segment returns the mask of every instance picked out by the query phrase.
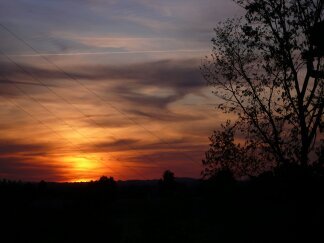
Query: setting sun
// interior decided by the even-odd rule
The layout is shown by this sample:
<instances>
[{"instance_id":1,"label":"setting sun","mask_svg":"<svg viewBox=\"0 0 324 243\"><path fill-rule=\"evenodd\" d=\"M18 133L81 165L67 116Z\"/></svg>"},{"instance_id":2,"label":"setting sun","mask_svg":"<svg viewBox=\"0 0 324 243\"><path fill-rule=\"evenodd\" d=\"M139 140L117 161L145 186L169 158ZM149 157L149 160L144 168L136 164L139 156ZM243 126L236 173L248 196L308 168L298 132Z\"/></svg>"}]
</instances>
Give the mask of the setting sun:
<instances>
[{"instance_id":1,"label":"setting sun","mask_svg":"<svg viewBox=\"0 0 324 243\"><path fill-rule=\"evenodd\" d=\"M64 163L69 169L69 174L71 174L71 182L83 182L97 179L98 175L100 175L102 168L100 165L100 159L92 155L79 155L77 156L72 156L66 157L62 160Z\"/></svg>"},{"instance_id":2,"label":"setting sun","mask_svg":"<svg viewBox=\"0 0 324 243\"><path fill-rule=\"evenodd\" d=\"M65 162L72 163L74 168L77 170L81 170L81 171L94 169L98 167L97 164L98 163L95 158L76 156L78 157L68 157L64 159Z\"/></svg>"}]
</instances>

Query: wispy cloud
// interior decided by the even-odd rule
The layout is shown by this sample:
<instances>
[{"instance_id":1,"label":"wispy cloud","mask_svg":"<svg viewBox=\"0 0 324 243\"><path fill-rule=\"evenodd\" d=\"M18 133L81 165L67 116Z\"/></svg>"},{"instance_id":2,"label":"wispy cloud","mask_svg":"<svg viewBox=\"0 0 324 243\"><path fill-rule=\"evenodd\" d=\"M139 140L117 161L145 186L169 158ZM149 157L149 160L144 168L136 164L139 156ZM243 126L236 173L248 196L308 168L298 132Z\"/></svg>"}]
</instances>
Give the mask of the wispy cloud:
<instances>
[{"instance_id":1,"label":"wispy cloud","mask_svg":"<svg viewBox=\"0 0 324 243\"><path fill-rule=\"evenodd\" d=\"M199 71L200 58L209 53L212 30L216 23L239 12L229 0L212 1L178 0L153 1L145 0L123 1L75 1L67 0L57 1L19 0L15 1L3 0L0 4L1 13L0 22L40 53L36 53L5 30L0 29L1 51L7 54L26 71L23 71L5 58L1 59L0 68L0 130L3 138L0 142L0 177L17 178L36 180L42 179L59 180L71 179L73 172L75 177L86 176L86 170L80 170L77 166L79 157L85 152L96 158L91 162L97 165L101 159L118 171L125 174L124 178L130 178L129 168L120 166L120 162L127 166L137 167L151 177L159 177L164 169L174 169L179 176L199 176L199 162L194 166L181 153L186 153L195 160L200 161L208 141L209 132L220 123L221 117L214 116L212 107L201 106L202 103L212 104L213 100ZM88 170L92 179L105 173L113 173L101 164L96 170ZM50 59L55 65L48 64L41 56ZM159 141L160 136L168 145ZM119 158L109 157L111 153Z\"/></svg>"},{"instance_id":2,"label":"wispy cloud","mask_svg":"<svg viewBox=\"0 0 324 243\"><path fill-rule=\"evenodd\" d=\"M93 52L83 52L63 53L48 53L28 54L11 54L7 56L18 57L30 57L49 56L72 56L93 55L106 55L127 54L133 54L154 53L200 53L205 52L208 50L196 49L191 49L193 50L187 49L183 49L185 50L152 50L132 51L113 51Z\"/></svg>"}]
</instances>

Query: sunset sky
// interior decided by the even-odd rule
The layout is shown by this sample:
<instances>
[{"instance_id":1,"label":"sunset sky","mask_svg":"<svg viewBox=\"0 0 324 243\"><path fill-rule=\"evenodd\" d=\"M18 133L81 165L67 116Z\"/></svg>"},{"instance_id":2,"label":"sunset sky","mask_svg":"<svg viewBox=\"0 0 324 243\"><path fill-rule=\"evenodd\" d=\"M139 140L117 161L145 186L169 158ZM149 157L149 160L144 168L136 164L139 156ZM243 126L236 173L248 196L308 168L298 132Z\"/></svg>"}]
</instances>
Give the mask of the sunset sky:
<instances>
[{"instance_id":1,"label":"sunset sky","mask_svg":"<svg viewBox=\"0 0 324 243\"><path fill-rule=\"evenodd\" d=\"M202 159L209 143L208 136L226 119L215 110L216 99L200 74L199 67L201 60L211 52L211 40L214 28L218 22L242 14L231 0L165 0L161 1L141 0L56 0L0 0L0 117L0 178L30 181L82 181L96 179L103 175L112 176L118 179L147 179L160 178L164 170L170 169L179 177L200 177Z\"/></svg>"}]
</instances>

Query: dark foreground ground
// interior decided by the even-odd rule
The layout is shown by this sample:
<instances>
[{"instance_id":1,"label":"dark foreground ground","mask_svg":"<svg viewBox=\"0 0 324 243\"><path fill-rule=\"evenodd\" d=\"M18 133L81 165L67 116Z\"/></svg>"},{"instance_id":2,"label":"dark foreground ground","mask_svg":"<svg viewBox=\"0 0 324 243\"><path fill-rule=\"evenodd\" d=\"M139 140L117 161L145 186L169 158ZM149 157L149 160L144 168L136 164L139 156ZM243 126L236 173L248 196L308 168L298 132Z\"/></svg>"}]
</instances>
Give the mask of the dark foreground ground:
<instances>
[{"instance_id":1,"label":"dark foreground ground","mask_svg":"<svg viewBox=\"0 0 324 243\"><path fill-rule=\"evenodd\" d=\"M323 182L322 178L304 179L297 178L290 180L263 177L247 182L235 182L228 180L209 182L186 179L179 179L174 183L168 184L157 181L118 182L117 184L93 183L78 183L68 184L46 183L18 183L3 181L0 185L0 213L1 217L0 242L28 242L33 243L40 242L44 243L75 242L148 242L152 243L165 242L283 242L324 242L324 217Z\"/></svg>"}]
</instances>

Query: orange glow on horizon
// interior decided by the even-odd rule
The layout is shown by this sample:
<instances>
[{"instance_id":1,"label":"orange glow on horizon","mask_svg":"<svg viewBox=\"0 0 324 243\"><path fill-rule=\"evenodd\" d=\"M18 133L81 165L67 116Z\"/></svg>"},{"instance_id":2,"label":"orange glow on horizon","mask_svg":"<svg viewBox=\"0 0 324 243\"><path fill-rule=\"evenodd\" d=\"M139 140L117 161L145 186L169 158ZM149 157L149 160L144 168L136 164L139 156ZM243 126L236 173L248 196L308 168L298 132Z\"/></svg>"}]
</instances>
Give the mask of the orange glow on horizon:
<instances>
[{"instance_id":1,"label":"orange glow on horizon","mask_svg":"<svg viewBox=\"0 0 324 243\"><path fill-rule=\"evenodd\" d=\"M91 155L79 155L75 156L70 156L62 158L63 163L69 167L69 172L67 173L71 174L72 179L68 181L70 182L84 182L98 179L98 175L102 174L103 169L101 165L99 164L100 160L100 159L95 156Z\"/></svg>"},{"instance_id":2,"label":"orange glow on horizon","mask_svg":"<svg viewBox=\"0 0 324 243\"><path fill-rule=\"evenodd\" d=\"M63 158L63 161L66 163L70 163L75 170L83 171L97 168L98 167L97 165L96 158L91 157L79 156L70 156L72 157L67 157Z\"/></svg>"}]
</instances>

